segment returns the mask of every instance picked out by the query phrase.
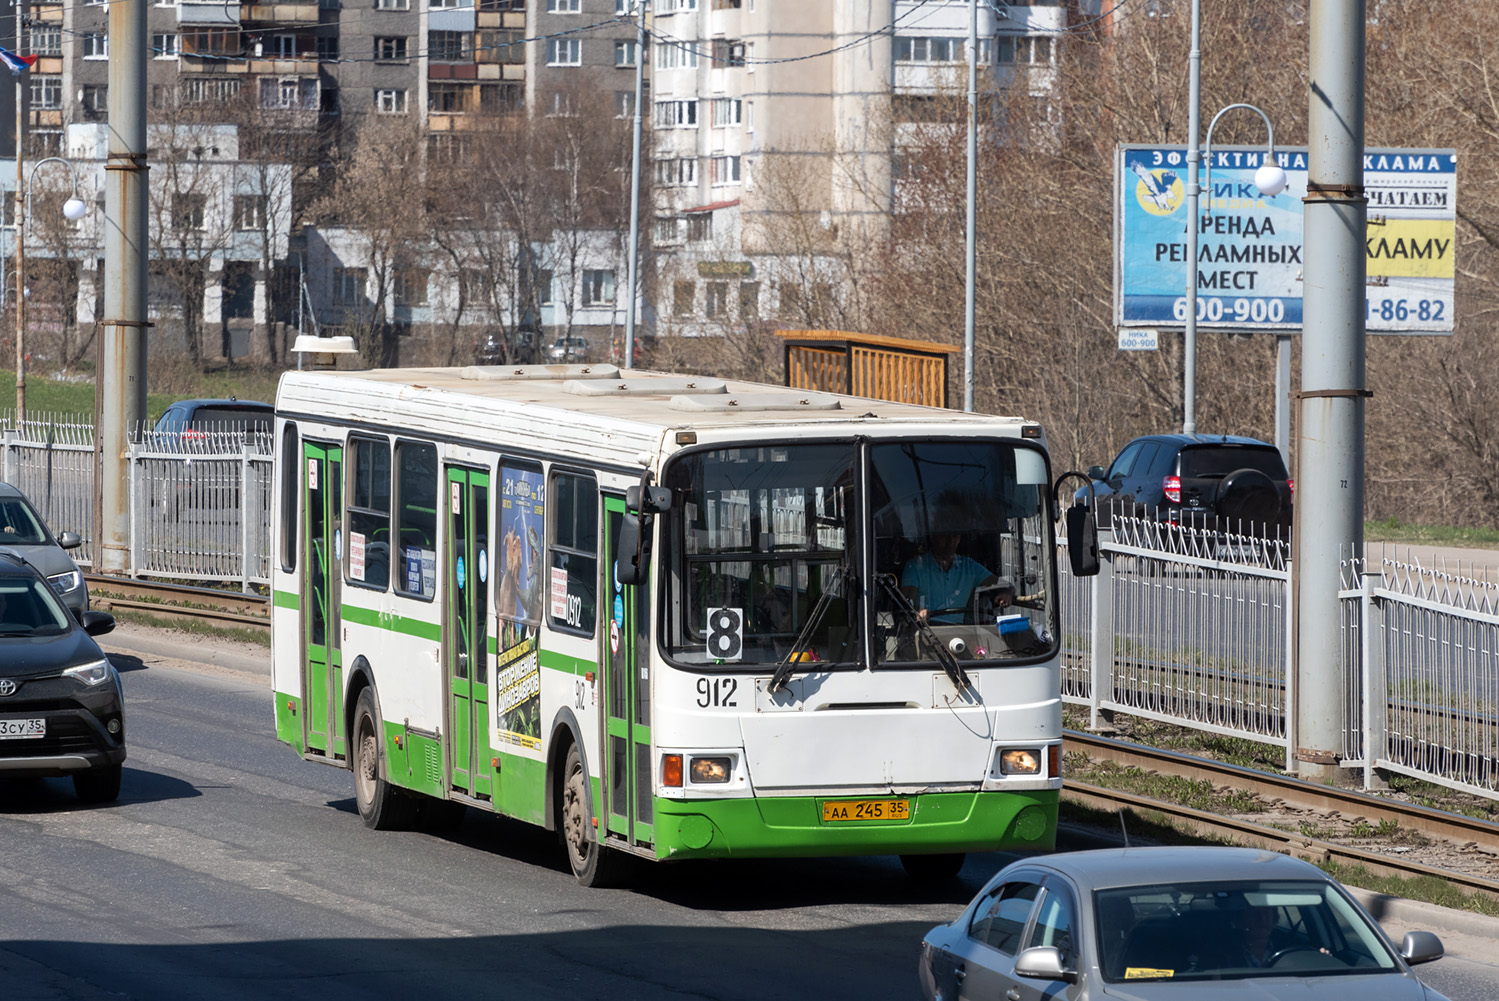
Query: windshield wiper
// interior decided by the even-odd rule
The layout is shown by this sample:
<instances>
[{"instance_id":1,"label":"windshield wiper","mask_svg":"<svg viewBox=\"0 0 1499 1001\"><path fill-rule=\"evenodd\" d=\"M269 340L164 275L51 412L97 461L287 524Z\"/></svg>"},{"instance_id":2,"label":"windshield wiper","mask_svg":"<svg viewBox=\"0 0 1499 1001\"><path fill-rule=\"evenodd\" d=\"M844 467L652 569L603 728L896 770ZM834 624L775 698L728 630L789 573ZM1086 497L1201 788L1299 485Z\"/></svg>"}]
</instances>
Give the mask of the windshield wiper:
<instances>
[{"instance_id":1,"label":"windshield wiper","mask_svg":"<svg viewBox=\"0 0 1499 1001\"><path fill-rule=\"evenodd\" d=\"M918 633L933 649L947 676L959 690L971 687L971 680L952 653L931 628L927 620L923 618L907 596L900 589L893 574L881 573L875 575L876 582L899 611L914 625Z\"/></svg>"},{"instance_id":2,"label":"windshield wiper","mask_svg":"<svg viewBox=\"0 0 1499 1001\"><path fill-rule=\"evenodd\" d=\"M841 596L845 583L853 580L853 572L846 563L840 563L828 588L823 591L805 621L785 659L778 665L767 686L767 693L774 694L785 687L803 651L810 649L811 641L833 600Z\"/></svg>"}]
</instances>

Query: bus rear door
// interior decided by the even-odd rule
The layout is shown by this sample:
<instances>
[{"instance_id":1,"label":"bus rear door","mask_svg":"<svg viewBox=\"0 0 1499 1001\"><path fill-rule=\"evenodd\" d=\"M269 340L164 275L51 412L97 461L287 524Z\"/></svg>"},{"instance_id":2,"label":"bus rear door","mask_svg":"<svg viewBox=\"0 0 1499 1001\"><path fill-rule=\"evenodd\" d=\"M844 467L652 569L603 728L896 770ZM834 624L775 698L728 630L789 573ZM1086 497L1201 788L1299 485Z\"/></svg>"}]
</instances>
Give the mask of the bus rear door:
<instances>
[{"instance_id":1,"label":"bus rear door","mask_svg":"<svg viewBox=\"0 0 1499 1001\"><path fill-rule=\"evenodd\" d=\"M301 466L305 533L301 588L303 634L302 683L306 748L328 757L345 755L343 724L343 684L339 640L339 593L341 582L342 446L304 441Z\"/></svg>"},{"instance_id":2,"label":"bus rear door","mask_svg":"<svg viewBox=\"0 0 1499 1001\"><path fill-rule=\"evenodd\" d=\"M489 798L492 791L491 753L488 732L489 692L487 626L489 583L489 473L478 469L449 465L445 472L448 530L444 553L444 661L450 694L451 778L453 788L474 797Z\"/></svg>"}]
</instances>

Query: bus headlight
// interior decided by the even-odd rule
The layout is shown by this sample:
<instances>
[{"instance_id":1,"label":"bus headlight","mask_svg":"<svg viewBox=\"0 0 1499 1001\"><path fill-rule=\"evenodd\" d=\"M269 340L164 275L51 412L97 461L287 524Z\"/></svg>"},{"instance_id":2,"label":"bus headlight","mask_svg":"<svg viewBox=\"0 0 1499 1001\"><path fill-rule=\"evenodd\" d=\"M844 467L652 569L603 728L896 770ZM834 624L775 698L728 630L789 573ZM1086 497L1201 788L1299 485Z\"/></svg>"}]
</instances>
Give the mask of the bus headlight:
<instances>
[{"instance_id":1,"label":"bus headlight","mask_svg":"<svg viewBox=\"0 0 1499 1001\"><path fill-rule=\"evenodd\" d=\"M698 784L727 783L731 777L732 769L732 760L728 757L695 757L691 759L690 770L691 781Z\"/></svg>"},{"instance_id":2,"label":"bus headlight","mask_svg":"<svg viewBox=\"0 0 1499 1001\"><path fill-rule=\"evenodd\" d=\"M1041 758L1037 749L1005 749L1000 754L1000 773L1005 775L1020 774L1034 775L1040 773Z\"/></svg>"}]
</instances>

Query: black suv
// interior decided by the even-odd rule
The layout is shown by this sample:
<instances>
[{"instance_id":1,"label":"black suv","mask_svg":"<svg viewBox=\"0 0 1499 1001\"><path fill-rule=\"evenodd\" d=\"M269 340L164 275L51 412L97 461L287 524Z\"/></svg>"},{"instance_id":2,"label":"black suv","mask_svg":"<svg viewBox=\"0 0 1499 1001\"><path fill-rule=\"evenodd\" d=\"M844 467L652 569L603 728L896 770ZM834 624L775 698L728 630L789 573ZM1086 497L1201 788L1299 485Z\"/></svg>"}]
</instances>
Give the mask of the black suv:
<instances>
[{"instance_id":1,"label":"black suv","mask_svg":"<svg viewBox=\"0 0 1499 1001\"><path fill-rule=\"evenodd\" d=\"M118 797L126 752L122 690L117 672L92 637L112 631L115 619L108 612L84 611L79 622L63 605L51 586L34 568L14 554L0 553L0 778L71 776L78 797L85 802L109 802Z\"/></svg>"},{"instance_id":2,"label":"black suv","mask_svg":"<svg viewBox=\"0 0 1499 1001\"><path fill-rule=\"evenodd\" d=\"M1114 514L1148 518L1221 533L1290 540L1293 487L1278 449L1274 445L1249 437L1194 434L1163 434L1138 437L1127 444L1107 470L1097 465L1088 470L1097 500L1099 524L1107 526ZM1086 489L1078 494L1086 500Z\"/></svg>"}]
</instances>

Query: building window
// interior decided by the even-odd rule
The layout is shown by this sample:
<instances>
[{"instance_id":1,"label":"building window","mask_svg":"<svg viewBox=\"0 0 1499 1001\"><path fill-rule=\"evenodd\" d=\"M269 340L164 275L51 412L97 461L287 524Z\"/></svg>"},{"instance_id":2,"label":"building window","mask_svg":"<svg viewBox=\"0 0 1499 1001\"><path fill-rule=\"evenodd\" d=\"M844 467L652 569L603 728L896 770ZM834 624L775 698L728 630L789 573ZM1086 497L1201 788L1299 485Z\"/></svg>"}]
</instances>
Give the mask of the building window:
<instances>
[{"instance_id":1,"label":"building window","mask_svg":"<svg viewBox=\"0 0 1499 1001\"><path fill-rule=\"evenodd\" d=\"M698 65L698 50L695 42L664 42L657 42L654 65L658 69L693 68Z\"/></svg>"},{"instance_id":2,"label":"building window","mask_svg":"<svg viewBox=\"0 0 1499 1001\"><path fill-rule=\"evenodd\" d=\"M634 113L634 91L615 91L615 118L632 118Z\"/></svg>"},{"instance_id":3,"label":"building window","mask_svg":"<svg viewBox=\"0 0 1499 1001\"><path fill-rule=\"evenodd\" d=\"M514 114L524 109L524 88L519 82L494 84L480 84L480 112L487 114Z\"/></svg>"},{"instance_id":4,"label":"building window","mask_svg":"<svg viewBox=\"0 0 1499 1001\"><path fill-rule=\"evenodd\" d=\"M463 31L428 31L428 51L430 60L441 62L465 62L472 61L473 55L472 49L473 39L472 33Z\"/></svg>"},{"instance_id":5,"label":"building window","mask_svg":"<svg viewBox=\"0 0 1499 1001\"><path fill-rule=\"evenodd\" d=\"M712 62L715 67L743 67L745 63L745 47L742 41L735 39L725 39L719 38L712 41Z\"/></svg>"},{"instance_id":6,"label":"building window","mask_svg":"<svg viewBox=\"0 0 1499 1001\"><path fill-rule=\"evenodd\" d=\"M282 59L288 59L295 58L297 54L296 36L292 35L280 34L272 37L270 51L273 58Z\"/></svg>"},{"instance_id":7,"label":"building window","mask_svg":"<svg viewBox=\"0 0 1499 1001\"><path fill-rule=\"evenodd\" d=\"M233 222L235 230L248 231L261 231L265 228L267 213L267 195L235 195L233 205Z\"/></svg>"},{"instance_id":8,"label":"building window","mask_svg":"<svg viewBox=\"0 0 1499 1001\"><path fill-rule=\"evenodd\" d=\"M86 85L81 88L81 105L91 120L103 120L102 116L108 115L107 85Z\"/></svg>"},{"instance_id":9,"label":"building window","mask_svg":"<svg viewBox=\"0 0 1499 1001\"><path fill-rule=\"evenodd\" d=\"M712 102L712 126L717 127L737 126L742 124L743 101L739 99L725 98L715 98Z\"/></svg>"},{"instance_id":10,"label":"building window","mask_svg":"<svg viewBox=\"0 0 1499 1001\"><path fill-rule=\"evenodd\" d=\"M672 100L655 102L655 125L659 128L696 128L698 123L698 102L694 100Z\"/></svg>"},{"instance_id":11,"label":"building window","mask_svg":"<svg viewBox=\"0 0 1499 1001\"><path fill-rule=\"evenodd\" d=\"M680 242L679 220L674 217L657 218L654 224L653 232L655 244L663 246Z\"/></svg>"},{"instance_id":12,"label":"building window","mask_svg":"<svg viewBox=\"0 0 1499 1001\"><path fill-rule=\"evenodd\" d=\"M673 312L676 317L687 317L693 315L693 309L695 301L696 283L690 280L678 280L673 283Z\"/></svg>"},{"instance_id":13,"label":"building window","mask_svg":"<svg viewBox=\"0 0 1499 1001\"><path fill-rule=\"evenodd\" d=\"M405 61L408 57L408 39L404 36L388 36L375 38L375 59L383 61Z\"/></svg>"},{"instance_id":14,"label":"building window","mask_svg":"<svg viewBox=\"0 0 1499 1001\"><path fill-rule=\"evenodd\" d=\"M533 276L533 288L536 299L536 304L543 307L553 305L554 301L553 293L554 277L553 271L549 269L537 269Z\"/></svg>"},{"instance_id":15,"label":"building window","mask_svg":"<svg viewBox=\"0 0 1499 1001\"><path fill-rule=\"evenodd\" d=\"M178 37L176 33L158 33L152 35L152 51L155 59L177 59L179 54Z\"/></svg>"},{"instance_id":16,"label":"building window","mask_svg":"<svg viewBox=\"0 0 1499 1001\"><path fill-rule=\"evenodd\" d=\"M892 99L892 116L896 122L917 123L945 123L954 124L962 120L966 107L961 101L939 96L910 94L897 94Z\"/></svg>"},{"instance_id":17,"label":"building window","mask_svg":"<svg viewBox=\"0 0 1499 1001\"><path fill-rule=\"evenodd\" d=\"M30 98L32 108L38 110L53 110L62 108L62 79L60 75L32 75L30 79Z\"/></svg>"},{"instance_id":18,"label":"building window","mask_svg":"<svg viewBox=\"0 0 1499 1001\"><path fill-rule=\"evenodd\" d=\"M755 281L745 281L739 283L739 313L741 321L746 323L758 320L759 316L759 299L760 283Z\"/></svg>"},{"instance_id":19,"label":"building window","mask_svg":"<svg viewBox=\"0 0 1499 1001\"><path fill-rule=\"evenodd\" d=\"M556 38L548 40L547 46L547 64L551 66L572 66L581 65L581 40L577 38Z\"/></svg>"},{"instance_id":20,"label":"building window","mask_svg":"<svg viewBox=\"0 0 1499 1001\"><path fill-rule=\"evenodd\" d=\"M202 231L206 229L206 195L199 193L178 193L173 197L172 212L172 227L179 232L191 231Z\"/></svg>"},{"instance_id":21,"label":"building window","mask_svg":"<svg viewBox=\"0 0 1499 1001\"><path fill-rule=\"evenodd\" d=\"M710 319L728 319L728 297L729 283L724 281L711 281L706 283L705 290L705 316Z\"/></svg>"},{"instance_id":22,"label":"building window","mask_svg":"<svg viewBox=\"0 0 1499 1001\"><path fill-rule=\"evenodd\" d=\"M405 10L409 9L409 0L377 0L376 5L377 9L386 10Z\"/></svg>"},{"instance_id":23,"label":"building window","mask_svg":"<svg viewBox=\"0 0 1499 1001\"><path fill-rule=\"evenodd\" d=\"M954 63L962 61L963 40L957 37L895 37L894 42L895 62L900 63Z\"/></svg>"},{"instance_id":24,"label":"building window","mask_svg":"<svg viewBox=\"0 0 1499 1001\"><path fill-rule=\"evenodd\" d=\"M520 64L524 62L525 51L524 32L511 29L505 30L487 30L480 33L477 58L480 62L507 64Z\"/></svg>"},{"instance_id":25,"label":"building window","mask_svg":"<svg viewBox=\"0 0 1499 1001\"><path fill-rule=\"evenodd\" d=\"M237 98L240 92L240 81L236 79L212 78L186 80L182 82L181 93L184 103L191 104L214 103L228 103Z\"/></svg>"},{"instance_id":26,"label":"building window","mask_svg":"<svg viewBox=\"0 0 1499 1001\"><path fill-rule=\"evenodd\" d=\"M995 56L999 64L1027 64L1031 65L1050 64L1052 55L1052 39L1046 36L1026 36L1000 35L995 40Z\"/></svg>"},{"instance_id":27,"label":"building window","mask_svg":"<svg viewBox=\"0 0 1499 1001\"><path fill-rule=\"evenodd\" d=\"M551 531L547 533L551 572L547 578L551 583L550 616L553 627L592 636L596 614L598 527L598 491L594 477L565 473L554 473L546 498L551 518Z\"/></svg>"},{"instance_id":28,"label":"building window","mask_svg":"<svg viewBox=\"0 0 1499 1001\"><path fill-rule=\"evenodd\" d=\"M108 37L106 32L84 32L81 39L82 54L84 59L108 59Z\"/></svg>"},{"instance_id":29,"label":"building window","mask_svg":"<svg viewBox=\"0 0 1499 1001\"><path fill-rule=\"evenodd\" d=\"M635 40L615 40L614 45L614 64L618 67L635 67L637 60L637 45Z\"/></svg>"},{"instance_id":30,"label":"building window","mask_svg":"<svg viewBox=\"0 0 1499 1001\"><path fill-rule=\"evenodd\" d=\"M716 10L736 9L741 9L741 0L713 0L712 8Z\"/></svg>"},{"instance_id":31,"label":"building window","mask_svg":"<svg viewBox=\"0 0 1499 1001\"><path fill-rule=\"evenodd\" d=\"M375 100L377 112L388 114L407 114L407 91L403 89L381 89L375 91Z\"/></svg>"},{"instance_id":32,"label":"building window","mask_svg":"<svg viewBox=\"0 0 1499 1001\"><path fill-rule=\"evenodd\" d=\"M699 242L711 240L713 236L713 217L711 212L700 212L690 214L686 217L687 221L687 237L689 241Z\"/></svg>"},{"instance_id":33,"label":"building window","mask_svg":"<svg viewBox=\"0 0 1499 1001\"><path fill-rule=\"evenodd\" d=\"M311 78L261 78L260 83L260 106L265 109L287 109L316 110L318 106L317 81Z\"/></svg>"},{"instance_id":34,"label":"building window","mask_svg":"<svg viewBox=\"0 0 1499 1001\"><path fill-rule=\"evenodd\" d=\"M589 306L612 305L615 298L615 272L611 269L590 270L583 271L583 304Z\"/></svg>"},{"instance_id":35,"label":"building window","mask_svg":"<svg viewBox=\"0 0 1499 1001\"><path fill-rule=\"evenodd\" d=\"M396 306L415 307L426 306L428 302L428 292L430 272L425 269L413 267L398 270L393 279L393 298Z\"/></svg>"},{"instance_id":36,"label":"building window","mask_svg":"<svg viewBox=\"0 0 1499 1001\"><path fill-rule=\"evenodd\" d=\"M667 186L693 185L697 183L697 169L698 161L694 158L668 158L655 161L655 175L657 184Z\"/></svg>"},{"instance_id":37,"label":"building window","mask_svg":"<svg viewBox=\"0 0 1499 1001\"><path fill-rule=\"evenodd\" d=\"M715 185L738 183L741 179L741 158L737 156L719 156L711 158L710 164L710 182Z\"/></svg>"},{"instance_id":38,"label":"building window","mask_svg":"<svg viewBox=\"0 0 1499 1001\"><path fill-rule=\"evenodd\" d=\"M56 27L38 26L32 28L30 37L31 51L39 56L60 56L62 52L61 42L62 38L61 29Z\"/></svg>"},{"instance_id":39,"label":"building window","mask_svg":"<svg viewBox=\"0 0 1499 1001\"><path fill-rule=\"evenodd\" d=\"M384 590L389 581L390 543L391 464L389 443L384 439L351 438L349 442L352 461L348 462L349 483L347 493L348 505L346 522L349 536L346 557L346 576L351 582Z\"/></svg>"},{"instance_id":40,"label":"building window","mask_svg":"<svg viewBox=\"0 0 1499 1001\"><path fill-rule=\"evenodd\" d=\"M317 58L321 60L335 60L339 58L339 37L335 34L318 35L315 40Z\"/></svg>"},{"instance_id":41,"label":"building window","mask_svg":"<svg viewBox=\"0 0 1499 1001\"><path fill-rule=\"evenodd\" d=\"M440 113L462 113L465 109L465 95L470 86L466 84L429 83L428 92L428 111Z\"/></svg>"},{"instance_id":42,"label":"building window","mask_svg":"<svg viewBox=\"0 0 1499 1001\"><path fill-rule=\"evenodd\" d=\"M546 0L546 12L556 14L571 14L580 12L580 0Z\"/></svg>"},{"instance_id":43,"label":"building window","mask_svg":"<svg viewBox=\"0 0 1499 1001\"><path fill-rule=\"evenodd\" d=\"M365 293L367 277L367 268L333 268L333 302L335 306L365 306Z\"/></svg>"},{"instance_id":44,"label":"building window","mask_svg":"<svg viewBox=\"0 0 1499 1001\"><path fill-rule=\"evenodd\" d=\"M182 53L186 55L237 56L241 54L241 41L238 29L220 28L197 28L180 33Z\"/></svg>"}]
</instances>

